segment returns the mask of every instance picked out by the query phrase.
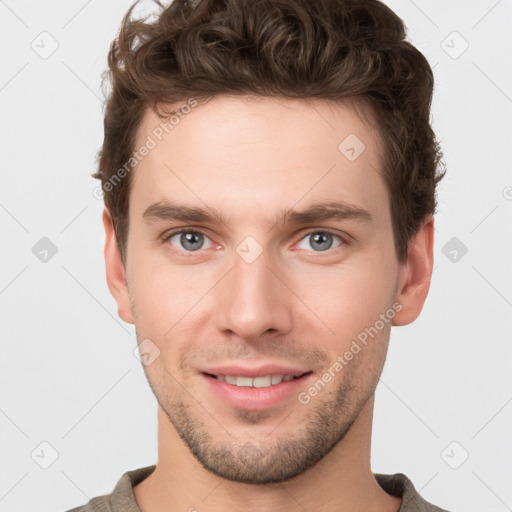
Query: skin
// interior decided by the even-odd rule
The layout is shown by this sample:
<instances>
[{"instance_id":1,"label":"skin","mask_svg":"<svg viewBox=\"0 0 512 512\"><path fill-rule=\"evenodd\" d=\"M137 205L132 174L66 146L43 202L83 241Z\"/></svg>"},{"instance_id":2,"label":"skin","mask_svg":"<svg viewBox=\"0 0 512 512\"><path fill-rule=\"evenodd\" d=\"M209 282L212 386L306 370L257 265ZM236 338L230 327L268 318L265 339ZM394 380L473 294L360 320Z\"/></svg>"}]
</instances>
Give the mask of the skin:
<instances>
[{"instance_id":1,"label":"skin","mask_svg":"<svg viewBox=\"0 0 512 512\"><path fill-rule=\"evenodd\" d=\"M108 210L102 215L106 234L105 254L107 279L122 319L135 325L139 343L148 338L161 353L144 371L158 402L158 459L156 471L133 489L142 512L201 510L215 511L398 511L402 499L384 493L373 476L370 461L374 392L386 358L391 325L407 325L419 316L428 292L433 263L433 217L426 218L409 245L407 262L399 264L394 247L388 194L379 172L382 149L380 138L351 105L324 101L218 96L198 106L136 166L131 183L126 268L122 263ZM294 394L274 407L259 411L229 406L210 390L199 370L207 365L234 362L252 366L269 361L307 368L313 373L298 391L305 391L347 351L360 333L396 304L402 309L305 405ZM302 210L314 203L344 200L371 213L371 223L355 219L331 219L299 226L276 221L284 209ZM219 211L226 223L213 224L164 220L145 221L142 214L152 204L166 200ZM349 161L337 148L348 134L356 134L367 148L355 161ZM250 264L235 251L248 235L254 238L264 252ZM173 227L199 231L206 236L195 241L198 251L191 251L178 236L165 238ZM137 135L140 146L162 121L148 108ZM326 231L335 235L322 245L315 244L314 235Z\"/></svg>"}]
</instances>

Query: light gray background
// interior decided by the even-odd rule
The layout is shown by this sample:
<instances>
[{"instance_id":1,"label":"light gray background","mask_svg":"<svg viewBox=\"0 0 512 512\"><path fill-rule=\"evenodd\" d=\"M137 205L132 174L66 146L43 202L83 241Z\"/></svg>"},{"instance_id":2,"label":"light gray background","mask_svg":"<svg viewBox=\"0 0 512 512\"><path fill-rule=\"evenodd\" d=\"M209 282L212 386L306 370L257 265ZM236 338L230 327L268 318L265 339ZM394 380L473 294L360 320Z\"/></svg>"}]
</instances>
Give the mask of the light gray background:
<instances>
[{"instance_id":1,"label":"light gray background","mask_svg":"<svg viewBox=\"0 0 512 512\"><path fill-rule=\"evenodd\" d=\"M156 404L139 362L133 354L136 344L133 327L120 321L106 285L103 257L102 203L92 195L99 182L90 177L103 136L100 74L106 66L107 50L131 1L72 0L44 1L0 0L0 170L0 338L0 510L6 512L67 510L101 494L110 493L123 472L157 462ZM512 127L512 0L392 1L387 2L407 23L410 39L428 57L437 78L432 120L445 154L448 172L439 189L434 273L430 294L420 318L410 326L393 329L388 358L377 393L372 454L373 472L406 473L426 499L453 511L500 512L512 509L512 382L511 378L512 262ZM59 251L43 263L31 251L42 237L48 237ZM205 511L209 503L199 496L195 508ZM50 56L40 54L51 50L56 40L59 48Z\"/></svg>"}]
</instances>

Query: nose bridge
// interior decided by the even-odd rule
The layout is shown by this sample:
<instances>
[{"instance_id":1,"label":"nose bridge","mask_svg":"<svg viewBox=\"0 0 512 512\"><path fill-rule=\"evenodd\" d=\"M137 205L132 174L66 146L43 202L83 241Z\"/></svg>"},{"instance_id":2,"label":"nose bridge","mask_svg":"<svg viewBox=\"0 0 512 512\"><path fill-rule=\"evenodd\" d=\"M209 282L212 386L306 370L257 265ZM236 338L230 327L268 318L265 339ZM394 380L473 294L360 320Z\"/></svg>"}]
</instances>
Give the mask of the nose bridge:
<instances>
[{"instance_id":1,"label":"nose bridge","mask_svg":"<svg viewBox=\"0 0 512 512\"><path fill-rule=\"evenodd\" d=\"M257 337L270 329L275 331L286 332L291 328L290 298L286 288L275 275L275 271L271 270L273 264L271 255L260 246L259 247L251 240L246 240L239 245L233 259L233 267L223 288L222 298L217 307L217 317L219 321L219 328L223 330L230 330L247 339Z\"/></svg>"}]
</instances>

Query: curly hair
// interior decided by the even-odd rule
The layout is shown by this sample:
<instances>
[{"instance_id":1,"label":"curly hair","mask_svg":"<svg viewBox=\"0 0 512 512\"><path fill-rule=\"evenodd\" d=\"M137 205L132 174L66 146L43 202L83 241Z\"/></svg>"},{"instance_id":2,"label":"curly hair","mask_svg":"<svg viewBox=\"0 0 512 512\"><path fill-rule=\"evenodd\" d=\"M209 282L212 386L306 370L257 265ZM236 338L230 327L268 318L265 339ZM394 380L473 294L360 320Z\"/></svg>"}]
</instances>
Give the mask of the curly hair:
<instances>
[{"instance_id":1,"label":"curly hair","mask_svg":"<svg viewBox=\"0 0 512 512\"><path fill-rule=\"evenodd\" d=\"M392 10L377 0L175 0L168 6L154 0L160 11L153 21L131 18L138 0L126 12L108 55L108 68L103 77L112 86L105 107L103 144L98 154L98 170L92 176L101 180L105 204L112 217L119 249L124 263L128 228L130 173L113 186L110 180L132 156L138 128L147 107L152 107L161 119L169 115L163 106L193 98L200 100L226 94L240 94L301 99L316 98L341 102L355 100L367 106L383 143L382 174L389 195L395 250L400 263L406 262L409 242L427 215L436 213L436 185L445 175L443 156L430 123L430 113L434 84L433 72L425 56L407 40L405 24Z\"/></svg>"}]
</instances>

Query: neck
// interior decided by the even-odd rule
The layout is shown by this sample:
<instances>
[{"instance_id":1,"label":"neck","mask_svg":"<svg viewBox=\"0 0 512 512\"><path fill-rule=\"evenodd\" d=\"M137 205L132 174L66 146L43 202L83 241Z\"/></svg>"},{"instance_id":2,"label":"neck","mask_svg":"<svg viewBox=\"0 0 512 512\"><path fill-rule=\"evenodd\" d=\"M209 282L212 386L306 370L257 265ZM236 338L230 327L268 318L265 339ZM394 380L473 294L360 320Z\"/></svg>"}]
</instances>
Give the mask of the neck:
<instances>
[{"instance_id":1,"label":"neck","mask_svg":"<svg viewBox=\"0 0 512 512\"><path fill-rule=\"evenodd\" d=\"M135 497L142 512L157 512L207 510L211 512L235 512L243 509L247 512L255 512L260 510L290 512L298 509L325 512L335 510L342 512L361 510L368 512L398 512L402 499L387 494L376 481L370 468L371 428L373 412L373 396L367 403L341 442L315 466L289 481L274 484L260 485L243 484L222 479L205 469L194 457L178 435L162 409L158 407L158 428L159 458L154 472L134 488Z\"/></svg>"}]
</instances>

